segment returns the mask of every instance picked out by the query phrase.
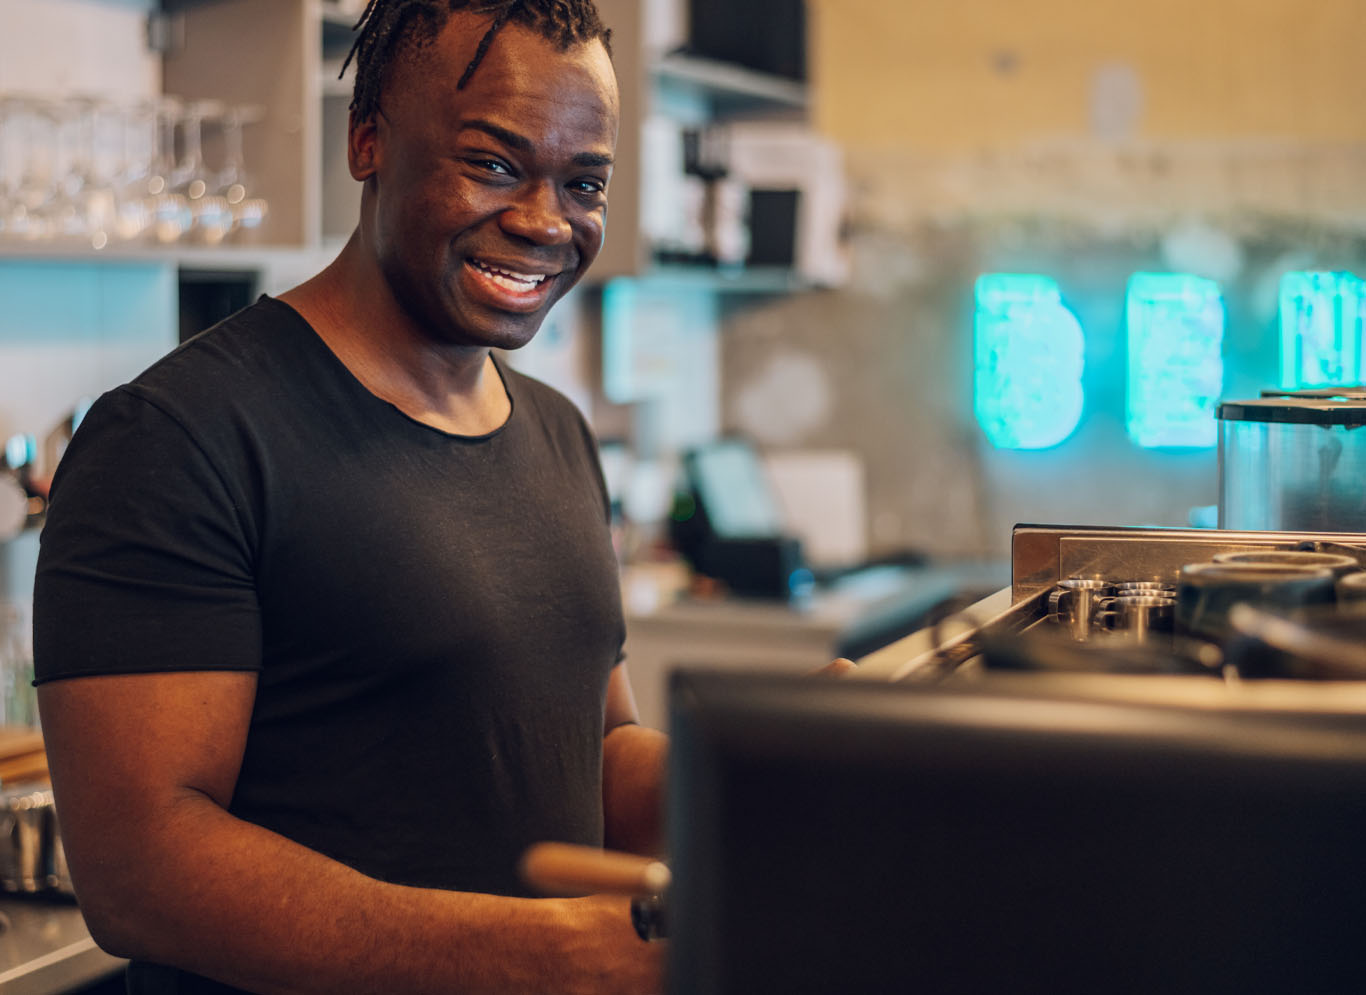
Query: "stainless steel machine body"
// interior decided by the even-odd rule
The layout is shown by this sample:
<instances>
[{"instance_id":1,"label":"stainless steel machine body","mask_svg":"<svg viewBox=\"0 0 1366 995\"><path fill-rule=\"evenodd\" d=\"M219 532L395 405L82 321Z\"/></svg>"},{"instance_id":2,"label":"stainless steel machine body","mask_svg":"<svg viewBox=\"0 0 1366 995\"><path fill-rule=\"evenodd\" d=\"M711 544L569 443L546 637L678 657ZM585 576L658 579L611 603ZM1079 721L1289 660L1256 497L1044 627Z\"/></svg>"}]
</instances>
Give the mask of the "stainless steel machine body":
<instances>
[{"instance_id":1,"label":"stainless steel machine body","mask_svg":"<svg viewBox=\"0 0 1366 995\"><path fill-rule=\"evenodd\" d=\"M1018 525L1012 536L1012 585L953 616L893 644L860 661L860 677L875 679L939 680L980 656L987 643L1018 634L1068 634L1078 653L1090 646L1115 645L1107 629L1117 614L1131 609L1130 598L1144 599L1146 611L1134 615L1134 638L1162 626L1181 609L1176 603L1184 566L1211 563L1219 554L1270 552L1329 554L1314 559L1325 564L1343 562L1333 557L1348 557L1366 569L1366 533L1287 532L1035 525ZM1340 603L1352 602L1362 579L1359 572L1343 572ZM1219 650L1208 643L1184 648L1195 656ZM1334 572L1326 564L1319 569L1329 585L1334 584ZM1209 665L1217 671L1218 659L1210 658Z\"/></svg>"}]
</instances>

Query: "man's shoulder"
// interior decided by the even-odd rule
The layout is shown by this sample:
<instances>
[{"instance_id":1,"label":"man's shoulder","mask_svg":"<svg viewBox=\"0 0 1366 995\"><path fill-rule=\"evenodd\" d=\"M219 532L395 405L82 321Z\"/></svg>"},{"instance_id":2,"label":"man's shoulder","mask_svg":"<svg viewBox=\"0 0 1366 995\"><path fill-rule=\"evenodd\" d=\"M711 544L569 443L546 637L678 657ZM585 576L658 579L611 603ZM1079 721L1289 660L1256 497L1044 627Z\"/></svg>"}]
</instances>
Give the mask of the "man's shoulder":
<instances>
[{"instance_id":1,"label":"man's shoulder","mask_svg":"<svg viewBox=\"0 0 1366 995\"><path fill-rule=\"evenodd\" d=\"M61 466L104 466L114 457L145 462L148 454L158 454L164 468L201 456L220 468L258 457L261 445L275 441L280 424L301 424L308 412L322 409L303 400L310 383L318 378L317 352L325 349L307 324L288 306L267 297L190 338L130 381L103 393L86 415Z\"/></svg>"},{"instance_id":2,"label":"man's shoulder","mask_svg":"<svg viewBox=\"0 0 1366 995\"><path fill-rule=\"evenodd\" d=\"M296 365L292 360L302 347L304 333L311 334L302 318L288 306L273 298L263 297L255 303L185 341L134 379L129 386L143 390L182 390L187 384L218 383L224 387L244 377L253 379L264 372L287 372Z\"/></svg>"},{"instance_id":3,"label":"man's shoulder","mask_svg":"<svg viewBox=\"0 0 1366 995\"><path fill-rule=\"evenodd\" d=\"M531 406L540 420L557 423L569 423L587 428L587 423L583 414L571 399L553 386L513 368L504 361L500 363L500 370L514 398Z\"/></svg>"},{"instance_id":4,"label":"man's shoulder","mask_svg":"<svg viewBox=\"0 0 1366 995\"><path fill-rule=\"evenodd\" d=\"M293 309L273 298L265 297L185 341L121 388L121 392L149 403L178 419L219 415L228 410L270 409L296 391L315 374L320 345L311 329Z\"/></svg>"}]
</instances>

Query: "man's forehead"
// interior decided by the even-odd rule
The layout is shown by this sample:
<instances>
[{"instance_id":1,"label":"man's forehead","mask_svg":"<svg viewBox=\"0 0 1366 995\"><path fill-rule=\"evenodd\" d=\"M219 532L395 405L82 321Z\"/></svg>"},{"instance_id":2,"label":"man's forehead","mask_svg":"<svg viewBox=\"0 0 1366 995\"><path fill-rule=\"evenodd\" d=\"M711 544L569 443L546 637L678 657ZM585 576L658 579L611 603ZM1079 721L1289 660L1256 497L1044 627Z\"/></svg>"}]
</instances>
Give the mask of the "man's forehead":
<instances>
[{"instance_id":1,"label":"man's forehead","mask_svg":"<svg viewBox=\"0 0 1366 995\"><path fill-rule=\"evenodd\" d=\"M545 36L536 29L514 21L505 23L488 40L487 48L481 55L479 49L494 22L488 16L455 10L435 37L415 54L415 61L428 63L423 67L428 73L437 72L444 78L453 72L459 81L478 57L478 64L469 75L467 86L480 76L499 71L506 73L533 72L545 73L553 68L574 65L594 65L600 73L604 68L615 80L610 58L601 39L595 38L564 46Z\"/></svg>"},{"instance_id":2,"label":"man's forehead","mask_svg":"<svg viewBox=\"0 0 1366 995\"><path fill-rule=\"evenodd\" d=\"M597 38L563 48L532 29L516 23L505 24L496 33L463 87L459 85L491 24L487 18L455 11L441 32L427 44L408 52L398 63L386 89L429 112L436 109L435 104L453 107L468 104L471 99L510 98L556 93L581 99L596 96L613 114L618 111L619 99L615 71L605 45Z\"/></svg>"}]
</instances>

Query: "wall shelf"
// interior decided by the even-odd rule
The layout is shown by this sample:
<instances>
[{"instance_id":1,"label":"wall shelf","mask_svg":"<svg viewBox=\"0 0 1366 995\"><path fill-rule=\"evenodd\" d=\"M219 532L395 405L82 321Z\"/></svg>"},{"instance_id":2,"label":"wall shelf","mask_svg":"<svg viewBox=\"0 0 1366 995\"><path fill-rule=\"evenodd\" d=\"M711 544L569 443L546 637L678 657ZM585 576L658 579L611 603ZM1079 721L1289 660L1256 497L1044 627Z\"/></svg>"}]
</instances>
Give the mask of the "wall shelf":
<instances>
[{"instance_id":1,"label":"wall shelf","mask_svg":"<svg viewBox=\"0 0 1366 995\"><path fill-rule=\"evenodd\" d=\"M657 264L642 271L638 279L661 287L666 286L684 290L702 290L723 293L746 294L784 294L811 288L794 269L782 267L748 267L736 268L681 264Z\"/></svg>"},{"instance_id":2,"label":"wall shelf","mask_svg":"<svg viewBox=\"0 0 1366 995\"><path fill-rule=\"evenodd\" d=\"M258 270L315 263L322 265L336 254L338 246L330 243L324 247L314 248L245 245L217 246L172 245L168 246L138 245L112 245L102 250L67 242L34 242L0 241L0 262L9 263L29 261L84 265L93 264L164 264L190 269Z\"/></svg>"},{"instance_id":3,"label":"wall shelf","mask_svg":"<svg viewBox=\"0 0 1366 995\"><path fill-rule=\"evenodd\" d=\"M756 71L740 66L680 53L664 55L653 63L651 71L657 83L687 88L711 104L715 113L722 116L747 113L806 109L808 101L808 89L806 83Z\"/></svg>"}]
</instances>

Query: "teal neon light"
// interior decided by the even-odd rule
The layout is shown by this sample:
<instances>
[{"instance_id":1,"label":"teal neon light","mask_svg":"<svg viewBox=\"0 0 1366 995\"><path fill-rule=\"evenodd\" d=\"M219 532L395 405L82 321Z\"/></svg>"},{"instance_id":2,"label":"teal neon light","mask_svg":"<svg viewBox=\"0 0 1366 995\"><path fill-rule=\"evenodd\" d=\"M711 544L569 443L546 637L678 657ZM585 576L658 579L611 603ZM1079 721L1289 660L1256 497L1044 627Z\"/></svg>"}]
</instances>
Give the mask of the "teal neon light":
<instances>
[{"instance_id":1,"label":"teal neon light","mask_svg":"<svg viewBox=\"0 0 1366 995\"><path fill-rule=\"evenodd\" d=\"M1348 272L1290 272L1283 276L1280 284L1281 388L1288 389L1357 384L1363 380L1363 320L1366 315L1366 282Z\"/></svg>"},{"instance_id":2,"label":"teal neon light","mask_svg":"<svg viewBox=\"0 0 1366 995\"><path fill-rule=\"evenodd\" d=\"M1225 309L1218 283L1194 275L1137 273L1129 281L1126 305L1128 340L1128 380L1126 424L1129 437L1141 447L1213 447L1217 441L1215 410L1223 382L1222 341L1225 323Z\"/></svg>"},{"instance_id":3,"label":"teal neon light","mask_svg":"<svg viewBox=\"0 0 1366 995\"><path fill-rule=\"evenodd\" d=\"M1056 282L1045 276L1013 274L987 274L977 280L974 331L975 373L974 405L976 417L991 444L997 448L1035 450L1056 446L1071 435L1080 420L1083 406L1082 374L1084 361L1084 337L1079 321L1064 305Z\"/></svg>"}]
</instances>

